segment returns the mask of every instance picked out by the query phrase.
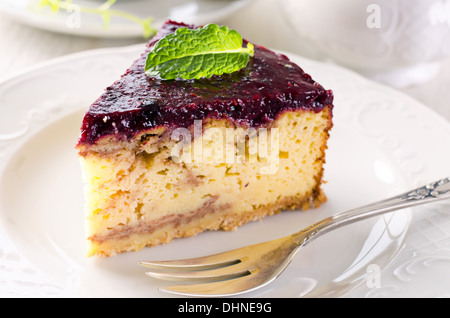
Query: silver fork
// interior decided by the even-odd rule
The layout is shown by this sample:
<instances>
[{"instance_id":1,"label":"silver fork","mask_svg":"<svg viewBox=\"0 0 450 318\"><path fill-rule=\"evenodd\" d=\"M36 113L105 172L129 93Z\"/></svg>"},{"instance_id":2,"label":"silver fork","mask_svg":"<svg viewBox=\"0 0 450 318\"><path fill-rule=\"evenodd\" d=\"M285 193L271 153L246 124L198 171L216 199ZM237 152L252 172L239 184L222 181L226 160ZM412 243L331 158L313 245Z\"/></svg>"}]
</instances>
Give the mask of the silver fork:
<instances>
[{"instance_id":1,"label":"silver fork","mask_svg":"<svg viewBox=\"0 0 450 318\"><path fill-rule=\"evenodd\" d=\"M394 197L328 217L291 235L278 239L236 249L219 254L196 258L181 260L157 261L140 261L139 264L152 269L145 274L155 278L176 281L189 281L194 284L179 284L163 288L159 290L179 295L205 297L222 297L239 295L263 287L276 279L287 266L293 257L300 248L313 240L330 231L349 224L386 213L405 208L420 205L450 198L450 178L445 178L427 185L404 193Z\"/></svg>"}]
</instances>

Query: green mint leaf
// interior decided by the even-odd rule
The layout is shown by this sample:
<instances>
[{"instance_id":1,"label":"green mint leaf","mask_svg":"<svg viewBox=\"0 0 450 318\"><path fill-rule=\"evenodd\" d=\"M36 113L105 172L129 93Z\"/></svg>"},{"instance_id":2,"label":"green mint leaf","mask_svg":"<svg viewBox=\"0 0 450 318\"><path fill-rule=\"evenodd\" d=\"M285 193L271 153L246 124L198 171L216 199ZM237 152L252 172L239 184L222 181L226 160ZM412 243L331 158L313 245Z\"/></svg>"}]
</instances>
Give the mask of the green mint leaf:
<instances>
[{"instance_id":1,"label":"green mint leaf","mask_svg":"<svg viewBox=\"0 0 450 318\"><path fill-rule=\"evenodd\" d=\"M215 24L209 24L201 28L189 29L184 27L178 29L173 33L167 35L157 42L149 53L147 59L145 69L146 74L150 76L159 77L163 79L193 79L208 78L214 75L219 75L232 73L245 67L248 63L250 57L254 55L254 47L250 42L243 48L243 40L241 36L237 31L228 29L226 26L219 26Z\"/></svg>"}]
</instances>

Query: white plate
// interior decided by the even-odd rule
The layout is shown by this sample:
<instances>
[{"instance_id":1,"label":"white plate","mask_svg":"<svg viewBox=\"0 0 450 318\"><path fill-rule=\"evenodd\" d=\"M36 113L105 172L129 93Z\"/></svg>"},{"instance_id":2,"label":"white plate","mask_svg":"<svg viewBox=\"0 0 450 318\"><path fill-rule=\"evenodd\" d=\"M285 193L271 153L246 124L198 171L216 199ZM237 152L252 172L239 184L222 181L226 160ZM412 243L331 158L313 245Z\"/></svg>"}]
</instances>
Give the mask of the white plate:
<instances>
[{"instance_id":1,"label":"white plate","mask_svg":"<svg viewBox=\"0 0 450 318\"><path fill-rule=\"evenodd\" d=\"M88 13L62 9L58 13L54 13L49 7L43 8L38 7L40 0L1 0L0 5L0 11L27 25L49 31L67 34L101 37L140 37L144 34L141 25L124 18L113 16L107 28L104 27L104 22L98 14ZM141 18L154 17L153 27L158 28L167 19L202 25L209 23L215 23L248 5L253 0L136 0L119 0L113 5L112 9L130 13ZM103 0L73 0L74 4L90 8L94 8L103 3Z\"/></svg>"},{"instance_id":2,"label":"white plate","mask_svg":"<svg viewBox=\"0 0 450 318\"><path fill-rule=\"evenodd\" d=\"M331 65L311 61L292 54L287 54L327 88L332 88L335 94L334 124L327 154L325 190L330 200L317 210L302 213L286 212L242 227L236 232L210 232L186 239L180 239L170 244L104 259L84 257L84 203L80 168L74 146L76 142L83 113L105 87L117 79L139 54L144 46L139 46L91 51L58 59L30 70L0 84L0 274L0 296L167 297L156 289L167 284L144 275L145 269L137 265L138 260L194 257L284 236L329 215L396 194L450 175L450 124L423 105L393 90L371 82L347 70ZM245 296L270 297L326 296L333 297L370 296L450 296L450 207L448 202L425 207L413 208L358 223L330 233L304 248L275 283Z\"/></svg>"}]
</instances>

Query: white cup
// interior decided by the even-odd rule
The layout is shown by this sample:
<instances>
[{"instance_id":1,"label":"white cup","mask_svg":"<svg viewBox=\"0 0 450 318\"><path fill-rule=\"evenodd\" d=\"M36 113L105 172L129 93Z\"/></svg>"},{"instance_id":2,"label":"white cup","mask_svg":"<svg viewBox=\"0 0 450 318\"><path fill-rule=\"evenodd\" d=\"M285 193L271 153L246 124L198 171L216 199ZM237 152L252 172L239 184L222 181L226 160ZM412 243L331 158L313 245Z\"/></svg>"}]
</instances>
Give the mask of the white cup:
<instances>
[{"instance_id":1,"label":"white cup","mask_svg":"<svg viewBox=\"0 0 450 318\"><path fill-rule=\"evenodd\" d=\"M307 57L322 60L330 60L359 72L368 77L398 87L408 86L428 80L437 74L441 59L450 56L450 0L278 0L286 19L294 33L295 46L298 52Z\"/></svg>"}]
</instances>

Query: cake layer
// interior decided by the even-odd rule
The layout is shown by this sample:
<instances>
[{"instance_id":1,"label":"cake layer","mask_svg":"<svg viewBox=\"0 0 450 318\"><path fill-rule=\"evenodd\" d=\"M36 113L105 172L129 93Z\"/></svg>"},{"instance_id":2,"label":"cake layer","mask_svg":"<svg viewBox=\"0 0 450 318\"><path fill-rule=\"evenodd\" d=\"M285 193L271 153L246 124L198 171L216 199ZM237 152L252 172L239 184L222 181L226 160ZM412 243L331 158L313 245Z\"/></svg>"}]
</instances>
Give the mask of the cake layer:
<instances>
[{"instance_id":1,"label":"cake layer","mask_svg":"<svg viewBox=\"0 0 450 318\"><path fill-rule=\"evenodd\" d=\"M203 121L200 137L195 135L195 127L190 127L190 139L180 143L179 139L173 137L177 130L156 128L148 135L129 142L129 146L118 149L114 143L110 151L105 147L101 153L87 151L81 159L87 188L88 220L87 226L89 255L113 255L120 252L138 250L144 247L168 242L176 238L190 236L208 230L232 230L241 225L287 209L306 209L326 201L321 189L325 149L331 124L331 107L326 107L320 112L301 109L294 111L286 111L264 129L248 129L244 126L231 125L228 120L212 119ZM229 138L231 131L233 138Z\"/></svg>"},{"instance_id":2,"label":"cake layer","mask_svg":"<svg viewBox=\"0 0 450 318\"><path fill-rule=\"evenodd\" d=\"M168 21L148 44L146 50L132 65L120 79L107 88L104 94L95 101L88 111L83 121L80 145L94 144L104 137L113 137L117 140L130 140L138 135L157 127L190 127L195 121L209 118L230 120L240 126L255 127L267 126L281 113L286 110L304 109L319 112L326 106L332 105L333 96L331 91L326 90L284 55L275 53L261 46L255 45L255 53L246 68L232 74L213 77L209 79L195 80L163 80L145 75L144 66L148 53L159 39L180 27L194 28L189 25Z\"/></svg>"}]
</instances>

